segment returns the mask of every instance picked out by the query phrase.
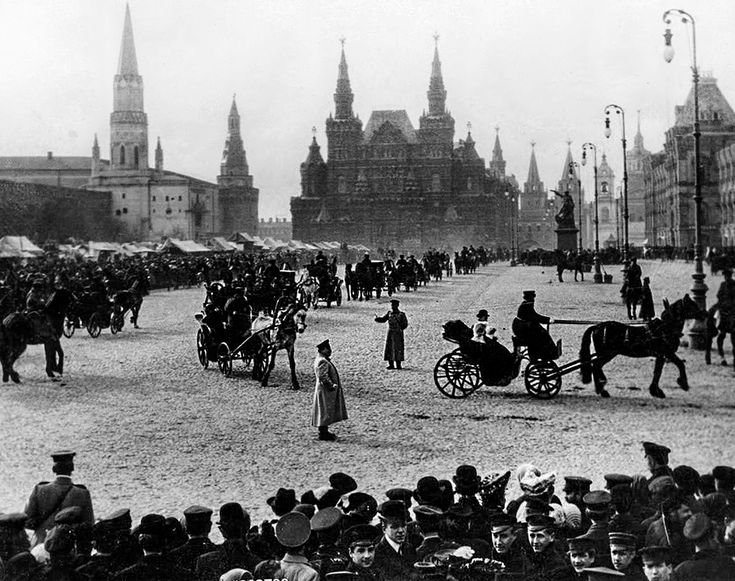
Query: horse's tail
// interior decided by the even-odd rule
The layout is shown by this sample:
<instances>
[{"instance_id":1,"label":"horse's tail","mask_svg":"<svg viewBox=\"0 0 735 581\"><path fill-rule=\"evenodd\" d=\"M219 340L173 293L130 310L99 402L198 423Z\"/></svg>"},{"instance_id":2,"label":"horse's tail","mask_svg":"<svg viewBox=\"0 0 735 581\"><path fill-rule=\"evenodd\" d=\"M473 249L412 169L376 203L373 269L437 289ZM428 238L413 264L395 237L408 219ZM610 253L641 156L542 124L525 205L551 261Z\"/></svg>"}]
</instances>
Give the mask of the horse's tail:
<instances>
[{"instance_id":1,"label":"horse's tail","mask_svg":"<svg viewBox=\"0 0 735 581\"><path fill-rule=\"evenodd\" d=\"M590 346L592 334L596 329L596 325L590 327L584 332L579 355L581 364L580 371L583 384L589 384L592 380L592 365L590 351Z\"/></svg>"}]
</instances>

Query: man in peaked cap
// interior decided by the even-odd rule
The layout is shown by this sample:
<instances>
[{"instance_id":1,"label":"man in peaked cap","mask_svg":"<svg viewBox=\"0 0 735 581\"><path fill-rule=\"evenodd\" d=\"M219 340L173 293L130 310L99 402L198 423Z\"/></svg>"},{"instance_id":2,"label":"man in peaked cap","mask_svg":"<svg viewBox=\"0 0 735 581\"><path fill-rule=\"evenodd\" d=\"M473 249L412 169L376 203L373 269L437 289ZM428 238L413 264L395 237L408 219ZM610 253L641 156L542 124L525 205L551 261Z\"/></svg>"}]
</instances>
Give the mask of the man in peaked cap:
<instances>
[{"instance_id":1,"label":"man in peaked cap","mask_svg":"<svg viewBox=\"0 0 735 581\"><path fill-rule=\"evenodd\" d=\"M51 454L53 461L52 471L57 475L52 482L43 481L37 484L31 493L24 512L27 516L26 527L34 531L32 546L43 542L57 512L71 506L81 507L83 516L82 521L87 522L90 526L94 524L94 515L90 493L83 485L72 483L71 475L74 469L74 464L73 460L75 453L71 451L59 451Z\"/></svg>"},{"instance_id":2,"label":"man in peaked cap","mask_svg":"<svg viewBox=\"0 0 735 581\"><path fill-rule=\"evenodd\" d=\"M380 323L388 322L388 332L386 338L384 353L384 360L388 362L387 370L401 369L401 365L404 360L404 331L408 325L406 314L398 309L400 301L396 299L390 300L391 310L381 317L375 316L374 321Z\"/></svg>"},{"instance_id":3,"label":"man in peaked cap","mask_svg":"<svg viewBox=\"0 0 735 581\"><path fill-rule=\"evenodd\" d=\"M381 574L385 581L399 581L409 578L413 569L413 564L416 560L415 548L407 542L407 512L404 503L398 500L388 500L380 505L378 509L378 515L380 519L383 535L376 547L375 554L375 567Z\"/></svg>"},{"instance_id":4,"label":"man in peaked cap","mask_svg":"<svg viewBox=\"0 0 735 581\"><path fill-rule=\"evenodd\" d=\"M349 565L349 558L337 545L341 530L340 524L344 515L337 507L328 507L317 512L310 520L311 530L316 533L318 547L310 559L310 564L319 574L322 580L329 572L343 570Z\"/></svg>"},{"instance_id":5,"label":"man in peaked cap","mask_svg":"<svg viewBox=\"0 0 735 581\"><path fill-rule=\"evenodd\" d=\"M567 539L568 548L567 555L575 574L574 579L586 580L586 575L585 570L594 566L596 555L595 545L594 541L584 536L578 537Z\"/></svg>"},{"instance_id":6,"label":"man in peaked cap","mask_svg":"<svg viewBox=\"0 0 735 581\"><path fill-rule=\"evenodd\" d=\"M639 550L639 554L641 558L643 567L643 571L648 581L669 581L672 579L673 567L671 555L671 548L667 546L647 546Z\"/></svg>"},{"instance_id":7,"label":"man in peaked cap","mask_svg":"<svg viewBox=\"0 0 735 581\"><path fill-rule=\"evenodd\" d=\"M703 513L698 513L689 518L684 527L684 536L695 545L695 553L692 558L679 564L674 571L674 577L679 581L688 581L718 579L735 579L735 560L723 554L717 538L717 533L710 518Z\"/></svg>"},{"instance_id":8,"label":"man in peaked cap","mask_svg":"<svg viewBox=\"0 0 735 581\"><path fill-rule=\"evenodd\" d=\"M263 559L250 550L245 539L251 523L250 517L240 504L235 502L227 502L220 507L217 525L224 539L223 544L218 546L213 551L202 554L196 561L195 571L197 578L201 581L217 581L222 572L240 568L252 572Z\"/></svg>"},{"instance_id":9,"label":"man in peaked cap","mask_svg":"<svg viewBox=\"0 0 735 581\"><path fill-rule=\"evenodd\" d=\"M629 533L628 532L609 532L610 555L613 569L624 574L626 578L638 581L646 581L645 576L640 568L634 561L636 555L637 539L635 535Z\"/></svg>"},{"instance_id":10,"label":"man in peaked cap","mask_svg":"<svg viewBox=\"0 0 735 581\"><path fill-rule=\"evenodd\" d=\"M651 442L644 441L642 444L647 465L651 475L649 479L649 484L656 478L660 476L669 476L673 478L673 472L668 465L669 459L669 454L671 451L668 447Z\"/></svg>"},{"instance_id":11,"label":"man in peaked cap","mask_svg":"<svg viewBox=\"0 0 735 581\"><path fill-rule=\"evenodd\" d=\"M535 514L527 516L527 538L531 549L526 556L526 579L538 580L559 578L568 576L571 566L567 563L562 551L558 546L555 539L556 531L554 518L546 515Z\"/></svg>"},{"instance_id":12,"label":"man in peaked cap","mask_svg":"<svg viewBox=\"0 0 735 581\"><path fill-rule=\"evenodd\" d=\"M523 542L521 538L521 528L514 517L505 513L500 513L493 516L491 522L491 532L492 546L491 559L502 562L505 566L504 572L521 575L525 572L525 560L523 548Z\"/></svg>"},{"instance_id":13,"label":"man in peaked cap","mask_svg":"<svg viewBox=\"0 0 735 581\"><path fill-rule=\"evenodd\" d=\"M347 570L358 574L360 581L376 581L378 578L378 573L374 567L375 557L375 548L378 541L381 536L381 532L378 528L371 525L364 524L355 526L345 530L342 539L344 545L347 549L350 561Z\"/></svg>"},{"instance_id":14,"label":"man in peaked cap","mask_svg":"<svg viewBox=\"0 0 735 581\"><path fill-rule=\"evenodd\" d=\"M185 528L189 538L186 543L174 549L170 553L171 560L175 562L178 566L194 573L197 560L201 555L214 551L216 547L209 538L212 525L212 510L203 506L193 505L184 510Z\"/></svg>"},{"instance_id":15,"label":"man in peaked cap","mask_svg":"<svg viewBox=\"0 0 735 581\"><path fill-rule=\"evenodd\" d=\"M30 548L28 538L25 532L24 528L27 518L25 513L10 513L6 514L0 514L0 563L7 561L17 554L28 552Z\"/></svg>"},{"instance_id":16,"label":"man in peaked cap","mask_svg":"<svg viewBox=\"0 0 735 581\"><path fill-rule=\"evenodd\" d=\"M131 534L132 520L130 513L130 509L124 508L115 511L101 520L109 525L115 537L113 553L116 571L120 571L135 564L143 555L143 552L138 542L137 537Z\"/></svg>"},{"instance_id":17,"label":"man in peaked cap","mask_svg":"<svg viewBox=\"0 0 735 581\"><path fill-rule=\"evenodd\" d=\"M137 529L138 540L144 555L133 565L121 571L113 577L114 581L195 581L195 577L192 572L177 565L164 553L165 545L166 520L162 515L154 514L148 514L143 517Z\"/></svg>"},{"instance_id":18,"label":"man in peaked cap","mask_svg":"<svg viewBox=\"0 0 735 581\"><path fill-rule=\"evenodd\" d=\"M309 581L319 581L319 573L312 568L304 554L304 548L311 534L310 521L304 514L295 512L290 512L280 518L275 528L276 538L281 545L286 548L286 553L278 563L278 569L272 573L267 569L271 566L268 561L259 564L253 573L256 579L261 578L282 578L290 580Z\"/></svg>"},{"instance_id":19,"label":"man in peaked cap","mask_svg":"<svg viewBox=\"0 0 735 581\"><path fill-rule=\"evenodd\" d=\"M317 427L319 432L319 440L328 441L335 441L338 437L329 431L329 425L348 419L345 401L341 383L337 369L331 360L332 350L328 339L317 345L318 354L314 362L314 369L316 380L312 411L312 426Z\"/></svg>"}]
</instances>

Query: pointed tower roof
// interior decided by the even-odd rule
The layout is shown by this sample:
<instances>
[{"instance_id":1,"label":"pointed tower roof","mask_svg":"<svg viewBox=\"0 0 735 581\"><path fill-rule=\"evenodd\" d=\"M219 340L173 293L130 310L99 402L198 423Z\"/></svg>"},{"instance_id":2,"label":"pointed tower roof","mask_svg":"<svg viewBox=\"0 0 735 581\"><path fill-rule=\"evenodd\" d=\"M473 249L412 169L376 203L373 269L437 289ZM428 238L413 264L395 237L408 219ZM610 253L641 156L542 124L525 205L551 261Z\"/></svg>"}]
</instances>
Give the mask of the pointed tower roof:
<instances>
[{"instance_id":1,"label":"pointed tower roof","mask_svg":"<svg viewBox=\"0 0 735 581\"><path fill-rule=\"evenodd\" d=\"M540 183L540 178L538 170L537 163L535 155L535 142L532 142L532 149L527 180L526 184L533 184Z\"/></svg>"},{"instance_id":2,"label":"pointed tower roof","mask_svg":"<svg viewBox=\"0 0 735 581\"><path fill-rule=\"evenodd\" d=\"M493 151L493 155L492 160L494 162L500 162L504 161L503 158L503 154L499 139L499 127L495 127L496 135Z\"/></svg>"},{"instance_id":3,"label":"pointed tower roof","mask_svg":"<svg viewBox=\"0 0 735 581\"><path fill-rule=\"evenodd\" d=\"M94 134L94 139L93 148L95 148L99 149L99 147L97 133Z\"/></svg>"},{"instance_id":4,"label":"pointed tower roof","mask_svg":"<svg viewBox=\"0 0 735 581\"><path fill-rule=\"evenodd\" d=\"M574 161L571 150L571 140L567 141L568 146L568 150L564 164L560 181L564 182L568 180L570 173L574 175L575 180L578 179L577 171L576 170L576 166L571 166L571 173L570 170L570 166Z\"/></svg>"},{"instance_id":5,"label":"pointed tower roof","mask_svg":"<svg viewBox=\"0 0 735 581\"><path fill-rule=\"evenodd\" d=\"M717 85L717 80L710 73L702 75L699 85L699 114L702 130L706 129L707 125L714 121L717 126L735 125L735 113ZM694 114L694 89L692 85L684 105L675 107L676 126L689 126L693 124Z\"/></svg>"},{"instance_id":6,"label":"pointed tower roof","mask_svg":"<svg viewBox=\"0 0 735 581\"><path fill-rule=\"evenodd\" d=\"M228 128L221 166L221 176L247 176L249 172L244 146L240 130L240 118L236 104L236 96L233 95L233 99L228 117Z\"/></svg>"},{"instance_id":7,"label":"pointed tower roof","mask_svg":"<svg viewBox=\"0 0 735 581\"><path fill-rule=\"evenodd\" d=\"M229 115L231 117L238 117L239 119L239 114L236 103L236 94L234 94Z\"/></svg>"},{"instance_id":8,"label":"pointed tower roof","mask_svg":"<svg viewBox=\"0 0 735 581\"><path fill-rule=\"evenodd\" d=\"M429 90L427 94L429 102L429 116L440 116L446 114L446 91L444 86L438 50L438 41L439 37L437 33L434 35L435 47Z\"/></svg>"},{"instance_id":9,"label":"pointed tower roof","mask_svg":"<svg viewBox=\"0 0 735 581\"><path fill-rule=\"evenodd\" d=\"M344 47L345 39L340 39L341 45L341 56L338 71L338 75L336 91L334 95L335 105L335 119L350 119L354 117L352 106L354 98L351 88Z\"/></svg>"},{"instance_id":10,"label":"pointed tower roof","mask_svg":"<svg viewBox=\"0 0 735 581\"><path fill-rule=\"evenodd\" d=\"M309 153L305 162L306 165L317 164L325 164L320 152L320 147L317 142L316 135L313 135L312 141L309 148Z\"/></svg>"},{"instance_id":11,"label":"pointed tower roof","mask_svg":"<svg viewBox=\"0 0 735 581\"><path fill-rule=\"evenodd\" d=\"M137 61L131 19L129 5L126 4L126 10L123 33L119 57L118 70L118 75L129 76L138 76L138 72Z\"/></svg>"},{"instance_id":12,"label":"pointed tower roof","mask_svg":"<svg viewBox=\"0 0 735 581\"><path fill-rule=\"evenodd\" d=\"M345 53L344 47L344 43L343 41L341 51L341 57L338 69L337 92L343 91L344 92L351 92L351 87Z\"/></svg>"}]
</instances>

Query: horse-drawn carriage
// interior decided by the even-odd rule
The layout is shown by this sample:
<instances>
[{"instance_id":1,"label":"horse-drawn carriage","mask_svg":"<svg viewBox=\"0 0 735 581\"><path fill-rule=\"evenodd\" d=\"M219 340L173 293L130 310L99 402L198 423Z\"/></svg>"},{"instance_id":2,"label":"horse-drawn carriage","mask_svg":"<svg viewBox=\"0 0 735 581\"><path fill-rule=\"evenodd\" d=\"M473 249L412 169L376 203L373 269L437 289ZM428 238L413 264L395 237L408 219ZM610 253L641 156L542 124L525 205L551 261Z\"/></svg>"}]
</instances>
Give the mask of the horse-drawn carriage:
<instances>
[{"instance_id":1,"label":"horse-drawn carriage","mask_svg":"<svg viewBox=\"0 0 735 581\"><path fill-rule=\"evenodd\" d=\"M333 303L340 307L342 301L342 279L336 276L328 275L319 283L313 305L315 309L316 309L320 301L326 304L329 309Z\"/></svg>"},{"instance_id":2,"label":"horse-drawn carriage","mask_svg":"<svg viewBox=\"0 0 735 581\"><path fill-rule=\"evenodd\" d=\"M350 288L350 290L353 300L368 300L372 298L374 292L379 300L386 285L386 270L383 261L361 261L355 265L354 274Z\"/></svg>"},{"instance_id":3,"label":"horse-drawn carriage","mask_svg":"<svg viewBox=\"0 0 735 581\"><path fill-rule=\"evenodd\" d=\"M124 327L124 318L114 312L113 304L105 298L100 299L89 293L85 292L76 300L71 303L64 319L63 334L68 338L72 337L76 329L85 328L91 337L96 338L101 334L101 330L107 328L114 334L118 333Z\"/></svg>"}]
</instances>

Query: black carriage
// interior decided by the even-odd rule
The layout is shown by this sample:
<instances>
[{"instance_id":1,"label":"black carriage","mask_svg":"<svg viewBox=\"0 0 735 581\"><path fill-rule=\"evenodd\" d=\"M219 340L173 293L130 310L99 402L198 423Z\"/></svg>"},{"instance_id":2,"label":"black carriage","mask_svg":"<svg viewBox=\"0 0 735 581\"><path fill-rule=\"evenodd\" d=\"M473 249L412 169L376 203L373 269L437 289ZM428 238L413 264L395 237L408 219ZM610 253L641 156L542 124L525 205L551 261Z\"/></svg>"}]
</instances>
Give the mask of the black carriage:
<instances>
[{"instance_id":1,"label":"black carriage","mask_svg":"<svg viewBox=\"0 0 735 581\"><path fill-rule=\"evenodd\" d=\"M563 375L579 368L578 361L559 367L553 360L529 359L527 347L514 336L513 341L514 348L512 353L495 339L479 342L472 340L472 330L461 321L450 321L444 325L443 339L456 344L458 348L442 356L437 362L434 369L434 377L435 385L443 395L452 398L466 398L483 385L492 386L505 386L518 376L524 359L529 361L524 371L524 379L526 390L534 397L541 399L549 399L557 395L561 388Z\"/></svg>"},{"instance_id":2,"label":"black carriage","mask_svg":"<svg viewBox=\"0 0 735 581\"><path fill-rule=\"evenodd\" d=\"M113 335L123 329L124 319L115 314L109 300L99 301L88 295L83 295L80 299L72 302L65 317L62 333L68 338L72 337L76 329L85 328L91 337L96 338L101 334L101 330L109 327Z\"/></svg>"},{"instance_id":3,"label":"black carriage","mask_svg":"<svg viewBox=\"0 0 735 581\"><path fill-rule=\"evenodd\" d=\"M342 304L342 279L336 276L329 275L320 281L318 287L314 303L314 308L317 308L318 302L324 302L329 309L333 303L339 306Z\"/></svg>"}]
</instances>

